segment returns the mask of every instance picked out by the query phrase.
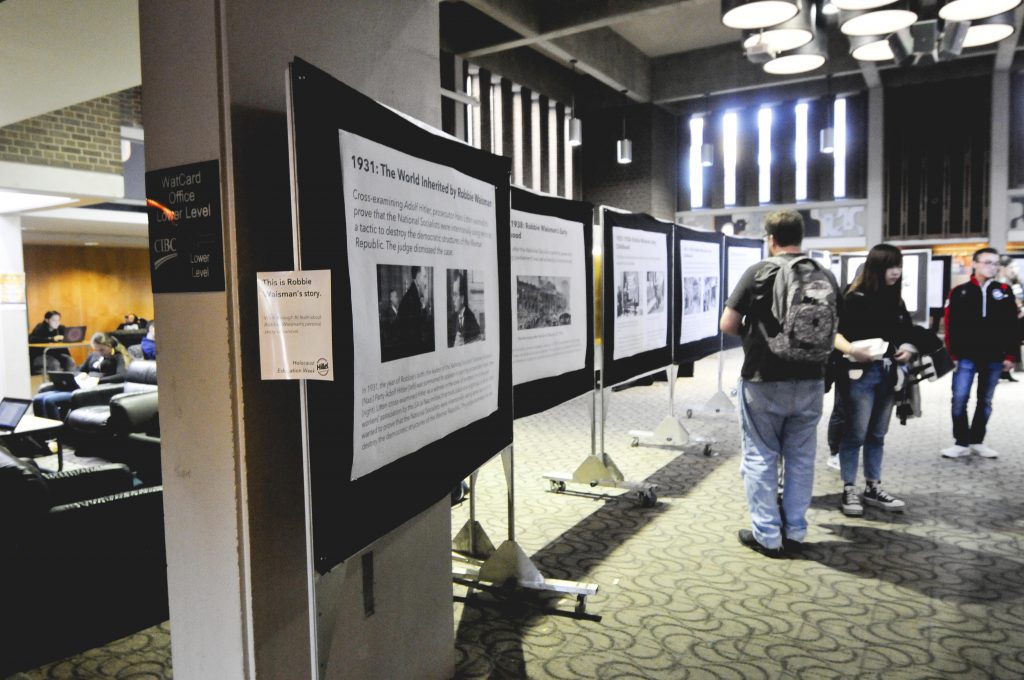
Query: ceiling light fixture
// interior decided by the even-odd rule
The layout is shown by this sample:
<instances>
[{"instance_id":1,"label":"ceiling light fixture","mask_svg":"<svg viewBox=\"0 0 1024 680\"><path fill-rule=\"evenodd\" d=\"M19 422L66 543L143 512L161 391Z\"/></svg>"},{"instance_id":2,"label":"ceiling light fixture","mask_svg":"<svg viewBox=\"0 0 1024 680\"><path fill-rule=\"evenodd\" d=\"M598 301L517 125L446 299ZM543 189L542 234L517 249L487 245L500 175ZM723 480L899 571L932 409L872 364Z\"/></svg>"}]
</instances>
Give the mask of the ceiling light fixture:
<instances>
[{"instance_id":1,"label":"ceiling light fixture","mask_svg":"<svg viewBox=\"0 0 1024 680\"><path fill-rule=\"evenodd\" d=\"M855 36L850 38L850 44L851 46L850 55L856 59L863 61L882 61L894 59L894 55L886 36Z\"/></svg>"},{"instance_id":2,"label":"ceiling light fixture","mask_svg":"<svg viewBox=\"0 0 1024 680\"><path fill-rule=\"evenodd\" d=\"M829 0L824 0L821 10L821 14L828 16L832 16L838 14L840 10L834 3Z\"/></svg>"},{"instance_id":3,"label":"ceiling light fixture","mask_svg":"<svg viewBox=\"0 0 1024 680\"><path fill-rule=\"evenodd\" d=\"M916 22L918 18L917 13L906 8L907 2L902 2L897 6L876 10L841 11L840 16L840 29L843 34L850 36L868 36L889 34L910 26Z\"/></svg>"},{"instance_id":4,"label":"ceiling light fixture","mask_svg":"<svg viewBox=\"0 0 1024 680\"><path fill-rule=\"evenodd\" d=\"M576 117L575 103L576 75L576 68L577 60L573 58L570 62L572 66L571 108L571 115L569 123L569 145L573 147L581 146L582 142L582 121Z\"/></svg>"},{"instance_id":5,"label":"ceiling light fixture","mask_svg":"<svg viewBox=\"0 0 1024 680\"><path fill-rule=\"evenodd\" d=\"M630 164L632 161L632 141L626 137L626 105L628 102L626 98L626 94L628 90L624 89L621 91L624 99L622 114L622 136L617 142L617 162L620 164Z\"/></svg>"},{"instance_id":6,"label":"ceiling light fixture","mask_svg":"<svg viewBox=\"0 0 1024 680\"><path fill-rule=\"evenodd\" d=\"M749 60L755 63L765 63L780 53L798 48L810 42L814 37L814 26L816 14L816 6L809 0L797 0L798 14L786 21L770 28L746 32L742 45Z\"/></svg>"},{"instance_id":7,"label":"ceiling light fixture","mask_svg":"<svg viewBox=\"0 0 1024 680\"><path fill-rule=\"evenodd\" d=\"M808 72L819 68L827 62L827 32L822 30L817 32L813 40L802 47L780 54L763 66L765 72L775 75L787 75Z\"/></svg>"},{"instance_id":8,"label":"ceiling light fixture","mask_svg":"<svg viewBox=\"0 0 1024 680\"><path fill-rule=\"evenodd\" d=\"M963 40L962 47L967 48L990 44L1005 39L1015 32L1015 14L1011 11L998 15L972 21Z\"/></svg>"},{"instance_id":9,"label":"ceiling light fixture","mask_svg":"<svg viewBox=\"0 0 1024 680\"><path fill-rule=\"evenodd\" d=\"M798 14L799 10L797 3L791 0L722 0L721 7L721 20L724 25L730 28L745 30L752 30L774 26L786 21Z\"/></svg>"},{"instance_id":10,"label":"ceiling light fixture","mask_svg":"<svg viewBox=\"0 0 1024 680\"><path fill-rule=\"evenodd\" d=\"M1023 0L949 0L939 10L939 18L948 21L971 21L991 17L1015 9Z\"/></svg>"},{"instance_id":11,"label":"ceiling light fixture","mask_svg":"<svg viewBox=\"0 0 1024 680\"><path fill-rule=\"evenodd\" d=\"M835 5L837 9L850 11L853 10L869 10L878 8L886 5L893 4L897 0L831 0L831 3Z\"/></svg>"}]
</instances>

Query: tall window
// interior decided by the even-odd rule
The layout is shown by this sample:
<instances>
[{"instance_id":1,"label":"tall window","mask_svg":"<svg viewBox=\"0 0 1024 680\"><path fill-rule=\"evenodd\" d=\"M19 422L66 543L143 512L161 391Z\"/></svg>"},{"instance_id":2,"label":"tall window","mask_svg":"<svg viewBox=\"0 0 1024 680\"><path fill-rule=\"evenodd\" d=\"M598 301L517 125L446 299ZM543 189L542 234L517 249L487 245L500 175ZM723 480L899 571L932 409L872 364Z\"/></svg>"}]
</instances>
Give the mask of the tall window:
<instances>
[{"instance_id":1,"label":"tall window","mask_svg":"<svg viewBox=\"0 0 1024 680\"><path fill-rule=\"evenodd\" d=\"M513 104L512 108L513 114L513 175L512 179L513 183L523 186L524 177L523 123L522 108L522 92L519 86L513 85Z\"/></svg>"},{"instance_id":2,"label":"tall window","mask_svg":"<svg viewBox=\"0 0 1024 680\"><path fill-rule=\"evenodd\" d=\"M724 204L728 206L736 205L736 170L738 150L737 146L738 124L738 114L734 112L728 112L723 115L723 148L724 182L723 186Z\"/></svg>"},{"instance_id":3,"label":"tall window","mask_svg":"<svg viewBox=\"0 0 1024 680\"><path fill-rule=\"evenodd\" d=\"M554 194L558 194L558 137L560 130L558 123L557 107L553 102L549 100L547 113L548 119L547 137L548 143L548 184L544 189L549 193Z\"/></svg>"},{"instance_id":4,"label":"tall window","mask_svg":"<svg viewBox=\"0 0 1024 680\"><path fill-rule=\"evenodd\" d=\"M491 148L493 153L500 155L503 153L503 112L501 83L500 85L500 80L491 84L491 132L492 139Z\"/></svg>"},{"instance_id":5,"label":"tall window","mask_svg":"<svg viewBox=\"0 0 1024 680\"><path fill-rule=\"evenodd\" d=\"M701 152L703 143L704 117L692 117L689 122L690 136L689 161L688 165L690 192L690 208L703 208L703 169Z\"/></svg>"},{"instance_id":6,"label":"tall window","mask_svg":"<svg viewBox=\"0 0 1024 680\"><path fill-rule=\"evenodd\" d=\"M846 98L836 98L834 105L834 197L837 199L846 197L847 128L846 123Z\"/></svg>"},{"instance_id":7,"label":"tall window","mask_svg":"<svg viewBox=\"0 0 1024 680\"><path fill-rule=\"evenodd\" d=\"M795 200L802 201L807 199L808 192L807 183L808 161L807 157L808 147L807 140L808 118L808 105L805 101L795 105L795 143L794 147L795 169Z\"/></svg>"},{"instance_id":8,"label":"tall window","mask_svg":"<svg viewBox=\"0 0 1024 680\"><path fill-rule=\"evenodd\" d=\"M531 102L531 188L537 191L542 191L541 180L541 124L540 119L541 113L540 96L533 92Z\"/></svg>"},{"instance_id":9,"label":"tall window","mask_svg":"<svg viewBox=\"0 0 1024 680\"><path fill-rule=\"evenodd\" d=\"M771 203L771 178L772 144L771 134L772 122L772 108L765 107L758 110L758 166L759 170L758 193L760 203Z\"/></svg>"}]
</instances>

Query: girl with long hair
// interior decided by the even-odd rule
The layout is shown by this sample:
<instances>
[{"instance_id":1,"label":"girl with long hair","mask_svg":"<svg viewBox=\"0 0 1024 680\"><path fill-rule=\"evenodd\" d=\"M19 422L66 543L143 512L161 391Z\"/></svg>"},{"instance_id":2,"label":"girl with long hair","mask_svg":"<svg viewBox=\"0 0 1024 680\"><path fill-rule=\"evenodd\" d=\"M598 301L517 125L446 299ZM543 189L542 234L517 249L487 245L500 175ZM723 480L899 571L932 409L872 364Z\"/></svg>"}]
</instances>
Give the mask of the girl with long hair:
<instances>
[{"instance_id":1,"label":"girl with long hair","mask_svg":"<svg viewBox=\"0 0 1024 680\"><path fill-rule=\"evenodd\" d=\"M840 506L843 513L849 516L862 516L864 504L890 511L904 511L905 502L884 490L881 484L881 472L885 438L894 406L898 372L905 374L904 366L917 350L908 342L913 325L902 299L902 253L894 246L884 243L871 247L863 269L846 293L835 346L852 360L846 366L851 369L847 378L837 381L837 399L841 399L846 418L846 427L839 449L840 471L844 486ZM879 338L888 344L881 359L852 342ZM863 469L866 485L862 497L855 486L861 449L863 452Z\"/></svg>"}]
</instances>

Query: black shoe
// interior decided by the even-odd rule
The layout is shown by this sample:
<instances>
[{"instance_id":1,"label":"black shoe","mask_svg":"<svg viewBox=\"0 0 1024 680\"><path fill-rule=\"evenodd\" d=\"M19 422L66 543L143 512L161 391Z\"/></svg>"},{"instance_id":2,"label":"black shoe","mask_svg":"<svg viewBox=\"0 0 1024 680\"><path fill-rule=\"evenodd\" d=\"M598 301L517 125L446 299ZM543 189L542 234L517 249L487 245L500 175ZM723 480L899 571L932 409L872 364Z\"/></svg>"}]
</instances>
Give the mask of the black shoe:
<instances>
[{"instance_id":1,"label":"black shoe","mask_svg":"<svg viewBox=\"0 0 1024 680\"><path fill-rule=\"evenodd\" d=\"M1014 378L1010 372L1006 371L1001 373L1000 378L1007 381L1012 382L1018 382L1018 380Z\"/></svg>"},{"instance_id":2,"label":"black shoe","mask_svg":"<svg viewBox=\"0 0 1024 680\"><path fill-rule=\"evenodd\" d=\"M904 501L893 496L882 488L879 483L867 486L864 493L863 502L868 505L892 512L904 512L906 505Z\"/></svg>"},{"instance_id":3,"label":"black shoe","mask_svg":"<svg viewBox=\"0 0 1024 680\"><path fill-rule=\"evenodd\" d=\"M745 529L741 529L738 533L738 538L740 543L745 546L770 558L776 559L784 557L783 548L769 548L759 543L753 535L752 531Z\"/></svg>"},{"instance_id":4,"label":"black shoe","mask_svg":"<svg viewBox=\"0 0 1024 680\"><path fill-rule=\"evenodd\" d=\"M792 558L797 558L801 556L803 551L803 542L790 539L784 537L782 549L785 555Z\"/></svg>"}]
</instances>

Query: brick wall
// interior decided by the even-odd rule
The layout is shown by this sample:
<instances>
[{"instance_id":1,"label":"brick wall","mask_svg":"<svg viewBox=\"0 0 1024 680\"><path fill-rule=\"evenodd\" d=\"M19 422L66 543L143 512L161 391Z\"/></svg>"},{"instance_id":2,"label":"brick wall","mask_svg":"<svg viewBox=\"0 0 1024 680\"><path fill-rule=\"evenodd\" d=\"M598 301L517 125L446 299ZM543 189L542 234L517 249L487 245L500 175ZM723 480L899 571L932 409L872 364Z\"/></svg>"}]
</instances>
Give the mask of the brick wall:
<instances>
[{"instance_id":1,"label":"brick wall","mask_svg":"<svg viewBox=\"0 0 1024 680\"><path fill-rule=\"evenodd\" d=\"M121 125L141 127L141 87L136 87L78 104L0 128L0 161L40 165L115 174L122 173L120 134Z\"/></svg>"},{"instance_id":2,"label":"brick wall","mask_svg":"<svg viewBox=\"0 0 1024 680\"><path fill-rule=\"evenodd\" d=\"M622 108L592 109L584 115L584 139L579 173L582 177L583 199L597 205L604 204L629 211L647 213L661 219L670 220L674 218L677 175L675 127L674 116L650 104L625 107L627 135L633 142L633 162L625 165L618 164L616 157L616 142L622 134Z\"/></svg>"}]
</instances>

